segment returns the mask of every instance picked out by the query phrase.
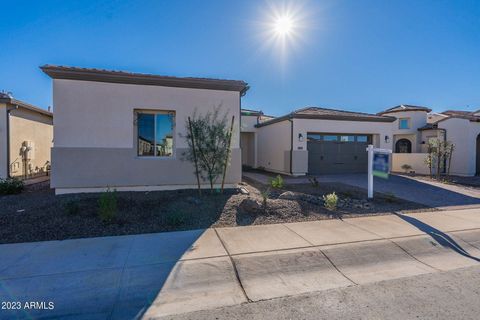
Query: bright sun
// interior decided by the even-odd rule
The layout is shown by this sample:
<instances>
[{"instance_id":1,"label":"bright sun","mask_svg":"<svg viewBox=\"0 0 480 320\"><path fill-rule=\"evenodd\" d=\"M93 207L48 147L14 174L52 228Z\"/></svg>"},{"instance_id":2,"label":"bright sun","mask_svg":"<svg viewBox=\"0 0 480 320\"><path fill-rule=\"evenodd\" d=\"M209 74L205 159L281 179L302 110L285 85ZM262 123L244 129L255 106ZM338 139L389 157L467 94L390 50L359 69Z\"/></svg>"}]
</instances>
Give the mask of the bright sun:
<instances>
[{"instance_id":1,"label":"bright sun","mask_svg":"<svg viewBox=\"0 0 480 320\"><path fill-rule=\"evenodd\" d=\"M281 17L277 17L274 23L274 30L277 35L281 36L285 36L291 33L294 27L293 20L288 16L279 16Z\"/></svg>"}]
</instances>

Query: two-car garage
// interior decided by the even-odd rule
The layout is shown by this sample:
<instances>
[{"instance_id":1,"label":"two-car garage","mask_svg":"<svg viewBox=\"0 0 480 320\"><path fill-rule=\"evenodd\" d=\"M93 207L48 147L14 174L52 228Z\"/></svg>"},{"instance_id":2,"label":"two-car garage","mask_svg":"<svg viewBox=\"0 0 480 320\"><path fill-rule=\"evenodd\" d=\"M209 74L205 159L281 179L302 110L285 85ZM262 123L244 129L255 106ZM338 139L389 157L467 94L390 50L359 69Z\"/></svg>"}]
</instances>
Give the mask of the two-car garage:
<instances>
[{"instance_id":1,"label":"two-car garage","mask_svg":"<svg viewBox=\"0 0 480 320\"><path fill-rule=\"evenodd\" d=\"M372 143L372 136L363 134L347 134L325 133L314 133L308 132L307 137L308 165L308 174L316 175L321 174L354 173L362 173L367 171L367 154L366 149L368 145Z\"/></svg>"}]
</instances>

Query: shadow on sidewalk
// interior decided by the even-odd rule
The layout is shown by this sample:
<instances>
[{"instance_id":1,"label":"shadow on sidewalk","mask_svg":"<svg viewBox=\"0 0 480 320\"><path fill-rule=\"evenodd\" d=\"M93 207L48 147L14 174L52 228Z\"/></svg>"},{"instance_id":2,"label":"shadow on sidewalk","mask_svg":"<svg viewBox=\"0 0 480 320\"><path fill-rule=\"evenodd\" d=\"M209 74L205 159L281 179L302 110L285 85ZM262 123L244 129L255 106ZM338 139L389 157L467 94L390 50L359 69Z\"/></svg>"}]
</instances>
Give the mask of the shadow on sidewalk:
<instances>
[{"instance_id":1,"label":"shadow on sidewalk","mask_svg":"<svg viewBox=\"0 0 480 320\"><path fill-rule=\"evenodd\" d=\"M397 216L430 236L437 242L444 247L450 248L460 254L475 261L480 262L480 258L475 257L471 255L464 249L453 239L447 234L438 229L435 228L413 217L401 214L396 213Z\"/></svg>"}]
</instances>

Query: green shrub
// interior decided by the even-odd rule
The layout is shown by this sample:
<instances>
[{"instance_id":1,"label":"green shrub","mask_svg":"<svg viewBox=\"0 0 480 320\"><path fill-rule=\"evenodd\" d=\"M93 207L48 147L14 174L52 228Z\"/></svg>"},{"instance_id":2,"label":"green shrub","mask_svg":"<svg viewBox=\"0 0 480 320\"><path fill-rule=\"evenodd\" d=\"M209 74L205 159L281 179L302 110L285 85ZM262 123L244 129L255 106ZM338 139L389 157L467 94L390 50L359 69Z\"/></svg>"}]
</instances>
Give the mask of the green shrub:
<instances>
[{"instance_id":1,"label":"green shrub","mask_svg":"<svg viewBox=\"0 0 480 320\"><path fill-rule=\"evenodd\" d=\"M283 188L284 184L283 178L279 175L277 175L277 177L273 179L270 180L270 183L271 187L278 189Z\"/></svg>"},{"instance_id":2,"label":"green shrub","mask_svg":"<svg viewBox=\"0 0 480 320\"><path fill-rule=\"evenodd\" d=\"M70 215L75 215L79 214L80 210L80 208L79 203L75 200L68 200L64 205L64 209L67 214Z\"/></svg>"},{"instance_id":3,"label":"green shrub","mask_svg":"<svg viewBox=\"0 0 480 320\"><path fill-rule=\"evenodd\" d=\"M117 199L116 192L115 190L111 191L109 188L104 192L102 193L98 201L99 209L98 214L102 221L107 222L111 222L115 216L117 211Z\"/></svg>"},{"instance_id":4,"label":"green shrub","mask_svg":"<svg viewBox=\"0 0 480 320\"><path fill-rule=\"evenodd\" d=\"M338 200L338 196L337 196L334 191L333 193L329 194L323 196L324 204L325 208L326 208L329 210L335 210L337 207Z\"/></svg>"},{"instance_id":5,"label":"green shrub","mask_svg":"<svg viewBox=\"0 0 480 320\"><path fill-rule=\"evenodd\" d=\"M262 191L261 190L262 204L263 210L266 211L267 209L267 200L269 199L270 193L270 188L267 188Z\"/></svg>"},{"instance_id":6,"label":"green shrub","mask_svg":"<svg viewBox=\"0 0 480 320\"><path fill-rule=\"evenodd\" d=\"M0 179L0 194L5 195L13 194L17 194L21 193L24 188L24 184L23 181L13 177L13 178Z\"/></svg>"}]
</instances>

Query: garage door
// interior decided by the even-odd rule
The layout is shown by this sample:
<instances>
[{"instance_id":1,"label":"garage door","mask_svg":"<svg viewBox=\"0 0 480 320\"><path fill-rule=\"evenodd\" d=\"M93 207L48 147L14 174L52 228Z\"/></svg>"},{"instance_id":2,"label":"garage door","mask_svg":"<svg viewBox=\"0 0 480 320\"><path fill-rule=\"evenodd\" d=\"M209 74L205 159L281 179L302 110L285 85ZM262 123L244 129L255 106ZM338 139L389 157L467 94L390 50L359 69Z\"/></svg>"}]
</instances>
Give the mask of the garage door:
<instances>
[{"instance_id":1,"label":"garage door","mask_svg":"<svg viewBox=\"0 0 480 320\"><path fill-rule=\"evenodd\" d=\"M371 143L372 139L371 135L345 134L334 134L308 133L307 138L308 160L308 174L324 174L347 173L360 173L367 172L368 157L367 156L366 147Z\"/></svg>"}]
</instances>

